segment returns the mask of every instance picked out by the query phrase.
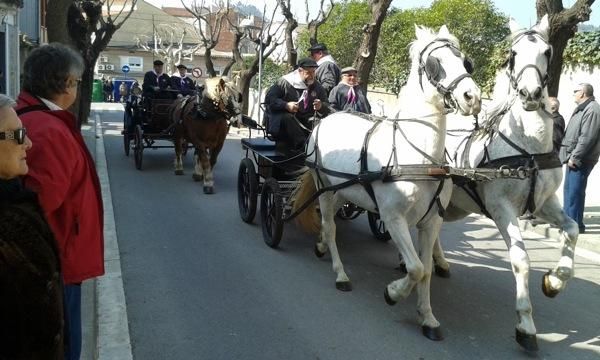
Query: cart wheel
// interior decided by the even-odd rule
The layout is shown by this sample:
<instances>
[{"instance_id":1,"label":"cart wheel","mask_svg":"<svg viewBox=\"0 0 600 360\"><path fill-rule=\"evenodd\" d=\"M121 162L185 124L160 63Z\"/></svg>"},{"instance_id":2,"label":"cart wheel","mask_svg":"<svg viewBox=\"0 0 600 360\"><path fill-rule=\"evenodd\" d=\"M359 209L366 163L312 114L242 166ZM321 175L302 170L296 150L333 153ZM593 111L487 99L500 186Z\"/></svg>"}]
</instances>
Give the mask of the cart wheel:
<instances>
[{"instance_id":1,"label":"cart wheel","mask_svg":"<svg viewBox=\"0 0 600 360\"><path fill-rule=\"evenodd\" d=\"M352 220L356 218L361 214L361 210L354 204L349 202L347 202L337 211L336 215L339 219L346 220Z\"/></svg>"},{"instance_id":2,"label":"cart wheel","mask_svg":"<svg viewBox=\"0 0 600 360\"><path fill-rule=\"evenodd\" d=\"M129 156L130 150L130 145L131 137L127 131L126 129L123 133L124 151L125 155L128 156Z\"/></svg>"},{"instance_id":3,"label":"cart wheel","mask_svg":"<svg viewBox=\"0 0 600 360\"><path fill-rule=\"evenodd\" d=\"M369 225L372 232L376 239L385 242L390 241L391 237L388 231L386 230L384 222L380 218L379 214L368 211L370 212L367 213Z\"/></svg>"},{"instance_id":4,"label":"cart wheel","mask_svg":"<svg viewBox=\"0 0 600 360\"><path fill-rule=\"evenodd\" d=\"M136 169L141 170L142 168L143 151L144 147L143 140L143 131L140 125L136 125L135 129L134 146L134 153L135 163Z\"/></svg>"},{"instance_id":5,"label":"cart wheel","mask_svg":"<svg viewBox=\"0 0 600 360\"><path fill-rule=\"evenodd\" d=\"M237 189L238 193L238 204L241 218L244 222L251 223L255 217L257 204L258 190L258 180L254 164L249 158L243 158L240 164L238 172L238 185Z\"/></svg>"},{"instance_id":6,"label":"cart wheel","mask_svg":"<svg viewBox=\"0 0 600 360\"><path fill-rule=\"evenodd\" d=\"M262 186L261 197L260 201L261 205L260 212L262 224L263 239L267 245L273 248L277 247L281 239L283 230L283 209L282 198L280 194L280 190L279 185L274 178L267 178Z\"/></svg>"}]
</instances>

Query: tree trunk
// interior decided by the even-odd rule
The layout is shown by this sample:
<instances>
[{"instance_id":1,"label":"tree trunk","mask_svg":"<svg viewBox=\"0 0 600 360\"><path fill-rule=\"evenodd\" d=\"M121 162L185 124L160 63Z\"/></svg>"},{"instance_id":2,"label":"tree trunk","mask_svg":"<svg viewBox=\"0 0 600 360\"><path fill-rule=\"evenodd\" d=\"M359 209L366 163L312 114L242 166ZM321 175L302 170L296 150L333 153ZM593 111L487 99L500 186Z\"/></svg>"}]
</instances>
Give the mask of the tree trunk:
<instances>
[{"instance_id":1,"label":"tree trunk","mask_svg":"<svg viewBox=\"0 0 600 360\"><path fill-rule=\"evenodd\" d=\"M214 67L211 57L211 53L212 53L211 49L207 48L204 55L206 70L207 68L207 76L211 77L215 77L216 73Z\"/></svg>"},{"instance_id":2,"label":"tree trunk","mask_svg":"<svg viewBox=\"0 0 600 360\"><path fill-rule=\"evenodd\" d=\"M48 39L49 42L59 42L65 44L72 45L73 43L70 36L67 25L67 11L74 1L72 0L50 0L46 10L45 21L46 23Z\"/></svg>"},{"instance_id":3,"label":"tree trunk","mask_svg":"<svg viewBox=\"0 0 600 360\"><path fill-rule=\"evenodd\" d=\"M377 46L383 20L384 20L392 0L369 0L369 5L371 8L372 14L371 23L364 26L363 30L364 34L363 39L359 48L354 62L354 66L357 70L359 78L361 82L361 86L366 92L371 70L373 66L377 51Z\"/></svg>"}]
</instances>

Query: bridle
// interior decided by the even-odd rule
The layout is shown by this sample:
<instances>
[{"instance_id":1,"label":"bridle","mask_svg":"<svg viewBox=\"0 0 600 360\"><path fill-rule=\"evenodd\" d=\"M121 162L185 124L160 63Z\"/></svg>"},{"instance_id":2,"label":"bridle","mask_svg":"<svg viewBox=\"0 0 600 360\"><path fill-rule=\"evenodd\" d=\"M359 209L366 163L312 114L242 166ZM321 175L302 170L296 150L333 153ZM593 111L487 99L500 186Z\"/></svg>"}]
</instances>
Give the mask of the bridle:
<instances>
[{"instance_id":1,"label":"bridle","mask_svg":"<svg viewBox=\"0 0 600 360\"><path fill-rule=\"evenodd\" d=\"M542 89L546 87L549 81L548 68L543 76L541 71L536 64L526 64L515 76L515 69L514 71L516 53L512 48L508 58L507 76L513 89L516 90L525 70L532 67L536 72L540 80L540 86ZM553 55L553 48L544 38L541 33L535 30L526 30L514 36L512 42L512 46L515 46L525 35L529 41L536 41L536 36L547 45L549 46L550 54L548 54L548 67Z\"/></svg>"},{"instance_id":2,"label":"bridle","mask_svg":"<svg viewBox=\"0 0 600 360\"><path fill-rule=\"evenodd\" d=\"M451 49L453 53L457 53L462 54L458 48L450 41L446 39L436 39L428 44L419 54L419 66L418 70L419 76L419 83L423 92L424 90L422 80L423 74L425 74L429 82L444 98L444 104L446 108L450 108L457 109L457 103L453 97L452 93L456 88L459 82L466 78L472 78L471 74L473 70L473 66L471 60L465 57L463 63L467 72L463 73L453 80L446 87L442 84L439 77L442 69L439 61L440 60L430 55L436 50L447 47ZM437 46L430 50L425 61L423 61L424 55L435 43Z\"/></svg>"}]
</instances>

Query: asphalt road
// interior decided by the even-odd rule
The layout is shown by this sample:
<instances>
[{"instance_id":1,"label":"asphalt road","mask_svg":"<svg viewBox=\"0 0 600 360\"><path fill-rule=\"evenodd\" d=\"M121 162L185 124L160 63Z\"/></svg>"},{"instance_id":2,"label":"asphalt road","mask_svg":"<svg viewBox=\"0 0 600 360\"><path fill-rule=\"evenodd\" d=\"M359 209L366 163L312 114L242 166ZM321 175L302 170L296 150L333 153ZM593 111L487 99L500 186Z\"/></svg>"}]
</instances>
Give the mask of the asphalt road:
<instances>
[{"instance_id":1,"label":"asphalt road","mask_svg":"<svg viewBox=\"0 0 600 360\"><path fill-rule=\"evenodd\" d=\"M121 113L104 111L101 115L104 126L104 141L118 238L134 359L346 359L600 359L600 256L589 252L578 252L576 273L565 292L554 299L545 298L540 289L542 275L559 258L556 244L533 233L525 234L531 262L530 286L540 350L536 356L523 353L515 342L515 288L505 245L492 223L478 217L471 217L462 222L444 225L442 236L452 274L450 279L432 278L432 306L446 337L442 342L433 342L423 337L416 319L416 294L390 308L382 298L385 285L402 275L395 269L397 258L393 245L375 240L370 233L365 215L351 221L338 221L338 242L345 268L355 288L350 294L337 291L329 255L317 260L313 253L314 239L287 223L280 248L274 251L263 243L259 216L252 225L242 222L238 213L236 193L237 170L242 154L238 138L228 138L215 170L215 195L203 195L201 183L192 182L192 158L190 153L185 160L186 175L176 177L173 172L174 151L170 149L145 150L142 172L135 169L133 158L124 156L121 134Z\"/></svg>"}]
</instances>

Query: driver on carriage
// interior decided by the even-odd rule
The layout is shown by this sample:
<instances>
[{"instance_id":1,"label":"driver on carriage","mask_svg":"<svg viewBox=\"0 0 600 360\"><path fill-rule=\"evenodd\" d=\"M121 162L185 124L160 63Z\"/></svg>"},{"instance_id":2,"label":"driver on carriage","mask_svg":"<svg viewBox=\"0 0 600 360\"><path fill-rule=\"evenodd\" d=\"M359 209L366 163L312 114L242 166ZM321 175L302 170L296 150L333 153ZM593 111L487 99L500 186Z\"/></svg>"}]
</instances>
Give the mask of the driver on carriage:
<instances>
[{"instance_id":1,"label":"driver on carriage","mask_svg":"<svg viewBox=\"0 0 600 360\"><path fill-rule=\"evenodd\" d=\"M193 80L187 76L187 67L182 64L177 65L178 73L179 74L171 76L171 88L180 92L183 96L190 95L195 92L195 85Z\"/></svg>"},{"instance_id":2,"label":"driver on carriage","mask_svg":"<svg viewBox=\"0 0 600 360\"><path fill-rule=\"evenodd\" d=\"M151 99L170 98L172 94L160 92L166 90L171 84L170 76L163 72L163 67L164 63L160 60L155 60L153 63L153 70L147 72L144 76L142 87L142 94L145 100L147 109L149 109L151 104Z\"/></svg>"},{"instance_id":3,"label":"driver on carriage","mask_svg":"<svg viewBox=\"0 0 600 360\"><path fill-rule=\"evenodd\" d=\"M296 151L302 151L306 141L313 127L311 120L315 115L322 117L327 115L331 112L326 91L320 83L315 80L315 72L318 66L314 59L304 58L299 60L297 69L280 78L267 92L265 99L266 108L264 121L267 127L267 131L276 142L278 148Z\"/></svg>"}]
</instances>

